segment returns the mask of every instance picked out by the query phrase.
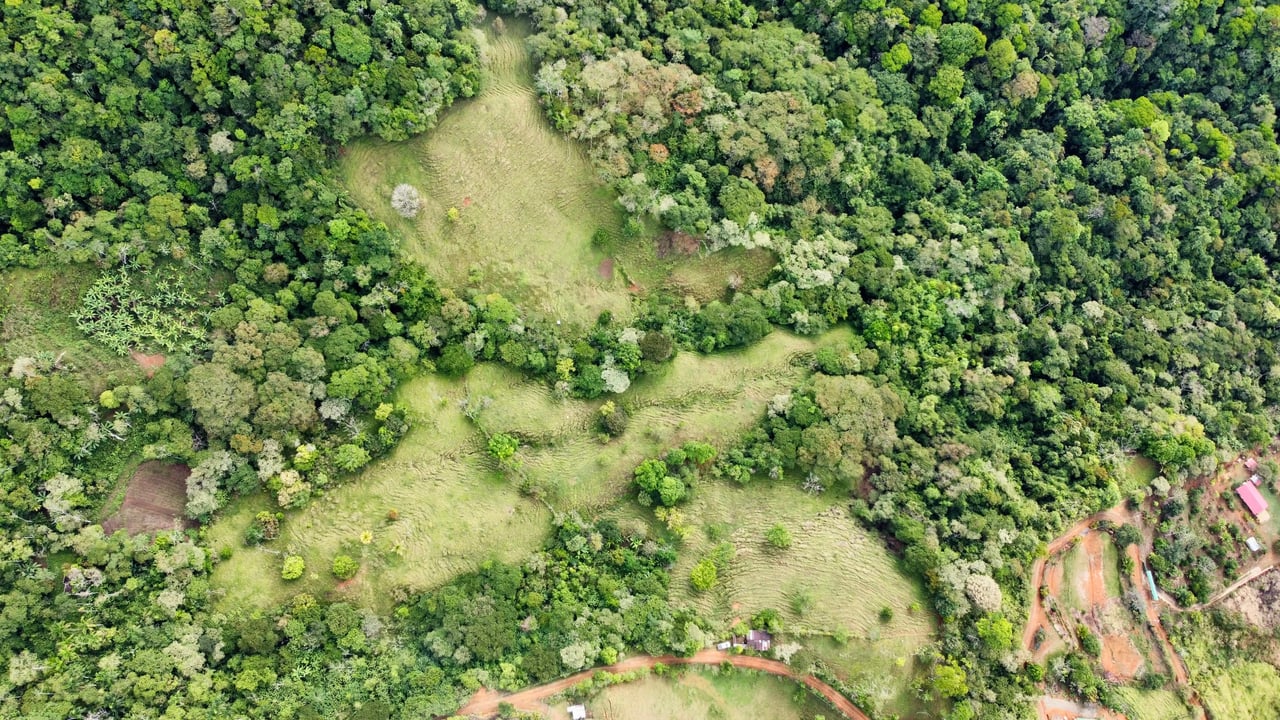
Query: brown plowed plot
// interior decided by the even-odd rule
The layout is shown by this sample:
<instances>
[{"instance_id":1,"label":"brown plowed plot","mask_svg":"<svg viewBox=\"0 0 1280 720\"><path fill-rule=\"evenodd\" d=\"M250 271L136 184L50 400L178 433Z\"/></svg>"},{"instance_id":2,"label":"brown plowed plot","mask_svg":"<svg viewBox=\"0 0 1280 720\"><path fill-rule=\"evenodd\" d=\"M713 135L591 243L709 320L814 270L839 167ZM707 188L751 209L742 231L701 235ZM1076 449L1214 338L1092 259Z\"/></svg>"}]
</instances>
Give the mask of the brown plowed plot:
<instances>
[{"instance_id":1,"label":"brown plowed plot","mask_svg":"<svg viewBox=\"0 0 1280 720\"><path fill-rule=\"evenodd\" d=\"M191 470L184 464L169 464L152 461L141 464L129 481L121 508L101 524L108 535L122 528L131 534L173 529L176 525L186 528L195 527L195 522L185 518L183 513L186 502L186 480Z\"/></svg>"},{"instance_id":2,"label":"brown plowed plot","mask_svg":"<svg viewBox=\"0 0 1280 720\"><path fill-rule=\"evenodd\" d=\"M1143 656L1134 646L1128 636L1106 635L1102 639L1103 649L1101 659L1102 666L1106 672L1119 678L1131 679L1136 676L1143 666L1144 662Z\"/></svg>"}]
</instances>

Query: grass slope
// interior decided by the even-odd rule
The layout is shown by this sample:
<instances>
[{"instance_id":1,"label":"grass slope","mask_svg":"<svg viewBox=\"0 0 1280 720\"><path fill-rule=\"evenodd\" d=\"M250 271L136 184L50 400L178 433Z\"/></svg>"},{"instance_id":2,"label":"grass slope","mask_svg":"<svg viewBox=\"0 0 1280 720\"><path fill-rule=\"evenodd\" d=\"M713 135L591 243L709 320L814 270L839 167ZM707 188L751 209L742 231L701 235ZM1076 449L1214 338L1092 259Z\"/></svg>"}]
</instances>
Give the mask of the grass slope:
<instances>
[{"instance_id":1,"label":"grass slope","mask_svg":"<svg viewBox=\"0 0 1280 720\"><path fill-rule=\"evenodd\" d=\"M1135 687L1119 686L1116 691L1122 701L1126 717L1130 720L1191 720L1193 716L1190 711L1174 691L1166 690L1141 690Z\"/></svg>"},{"instance_id":2,"label":"grass slope","mask_svg":"<svg viewBox=\"0 0 1280 720\"><path fill-rule=\"evenodd\" d=\"M622 318L630 314L630 282L640 291L661 287L706 301L722 296L731 277L737 276L747 287L760 284L775 262L771 252L734 250L703 257L658 258L652 238L619 240L622 217L614 192L603 184L580 146L560 135L546 122L533 86L531 58L525 44L527 24L512 20L499 35L488 25L481 41L489 79L480 94L449 109L435 129L407 142L391 143L365 138L346 147L340 161L340 182L355 201L406 239L406 255L426 266L445 286L497 290L540 317L587 324L605 309ZM389 205L392 189L402 182L419 188L424 202L416 219L401 218ZM592 248L591 237L600 228L612 238L603 248ZM613 273L600 272L606 257L616 260ZM450 207L460 212L456 222L446 218Z\"/></svg>"},{"instance_id":3,"label":"grass slope","mask_svg":"<svg viewBox=\"0 0 1280 720\"><path fill-rule=\"evenodd\" d=\"M327 571L332 557L342 551L364 560L365 572L342 589L347 596L383 610L394 601L392 590L400 586L422 588L435 586L487 559L518 560L541 545L548 527L549 512L543 504L520 496L515 482L500 475L484 451L483 436L459 411L459 399L489 397L493 402L479 417L489 431L514 432L525 442L519 453L526 472L556 508L598 513L626 494L632 470L642 460L686 439L703 439L725 445L762 416L767 399L792 387L807 374L809 353L820 344L844 337L846 329L811 339L777 331L749 349L707 357L680 353L665 373L637 384L619 400L633 416L627 433L603 445L594 424L599 403L555 399L544 385L525 381L517 374L496 365L480 365L461 381L427 375L403 387L399 400L412 408L419 421L392 456L286 519L280 539L264 548L243 548L241 539L255 512L272 506L266 497L248 498L224 513L208 531L214 548L232 548L233 556L218 565L213 579L226 601L266 606L300 590L323 593L335 586ZM300 553L306 560L309 575L289 585L278 579L282 553ZM401 516L395 523L385 519L392 508ZM372 533L369 544L360 543L364 532Z\"/></svg>"},{"instance_id":4,"label":"grass slope","mask_svg":"<svg viewBox=\"0 0 1280 720\"><path fill-rule=\"evenodd\" d=\"M87 265L70 265L53 268L10 270L0 275L0 340L0 371L8 372L14 359L44 352L61 357L63 365L73 369L81 380L96 393L116 385L141 382L142 374L129 358L117 356L79 331L72 317L85 292L98 276L97 269Z\"/></svg>"},{"instance_id":5,"label":"grass slope","mask_svg":"<svg viewBox=\"0 0 1280 720\"><path fill-rule=\"evenodd\" d=\"M821 659L844 679L867 691L880 709L904 714L918 709L909 685L915 652L934 635L933 617L918 607L925 605L922 589L899 570L897 562L878 537L849 516L836 492L814 497L789 484L775 484L761 481L742 488L721 482L701 484L684 512L694 527L673 573L672 598L691 604L726 627L767 607L781 611L787 631L800 636L805 654ZM691 567L725 541L733 544L733 559L718 570L718 586L700 594L688 583ZM776 523L789 530L793 544L781 551L765 543L765 532ZM893 619L883 623L878 616L884 606L893 610ZM843 644L831 638L840 633L849 637Z\"/></svg>"},{"instance_id":6,"label":"grass slope","mask_svg":"<svg viewBox=\"0 0 1280 720\"><path fill-rule=\"evenodd\" d=\"M1280 716L1280 671L1268 664L1255 662L1236 663L1226 671L1196 681L1206 707L1214 717L1229 718L1233 720L1273 720Z\"/></svg>"},{"instance_id":7,"label":"grass slope","mask_svg":"<svg viewBox=\"0 0 1280 720\"><path fill-rule=\"evenodd\" d=\"M524 43L528 27L514 20L500 36L487 29L482 47L488 73L486 85L476 98L460 103L442 116L438 128L403 144L364 139L348 147L340 164L345 187L361 205L409 240L406 250L446 285L460 287L475 279L480 287L500 291L543 317L590 320L603 310L625 315L630 302L622 278L602 279L597 268L605 256L591 248L591 235L599 227L617 235L622 220L612 192L599 181L582 149L553 130L544 119L533 88L531 62ZM388 205L392 189L399 183L411 183L423 193L422 209L415 220L402 219ZM459 209L460 218L453 223L445 216L450 207Z\"/></svg>"},{"instance_id":8,"label":"grass slope","mask_svg":"<svg viewBox=\"0 0 1280 720\"><path fill-rule=\"evenodd\" d=\"M674 676L663 678L651 676L635 682L613 686L585 703L592 717L614 720L755 720L759 718L774 720L808 720L820 714L831 717L833 712L794 682L773 676L741 671L722 673L711 671L687 671ZM568 702L558 703L545 718L566 718Z\"/></svg>"}]
</instances>

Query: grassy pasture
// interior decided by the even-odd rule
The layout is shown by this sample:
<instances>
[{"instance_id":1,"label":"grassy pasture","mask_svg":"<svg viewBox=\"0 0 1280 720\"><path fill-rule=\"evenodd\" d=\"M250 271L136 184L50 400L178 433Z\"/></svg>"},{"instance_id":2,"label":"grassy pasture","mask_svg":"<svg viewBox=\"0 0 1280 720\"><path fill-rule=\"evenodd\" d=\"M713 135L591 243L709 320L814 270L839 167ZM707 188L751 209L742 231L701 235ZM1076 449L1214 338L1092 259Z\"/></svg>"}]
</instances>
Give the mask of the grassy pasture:
<instances>
[{"instance_id":1,"label":"grassy pasture","mask_svg":"<svg viewBox=\"0 0 1280 720\"><path fill-rule=\"evenodd\" d=\"M611 191L599 180L583 150L548 125L533 89L531 60L524 44L528 26L513 20L501 36L487 28L482 49L488 73L486 85L476 98L461 102L443 115L437 128L402 144L365 139L347 147L339 167L344 188L369 212L408 239L406 253L426 267L447 286L461 287L475 280L481 288L499 290L540 316L588 321L604 309L625 315L630 298L622 278L603 279L598 268L605 255L591 248L591 235L599 227L617 236L621 226L621 212ZM415 220L403 219L390 208L391 189L407 181L422 192L422 208ZM456 222L446 218L450 207L460 212Z\"/></svg>"},{"instance_id":2,"label":"grassy pasture","mask_svg":"<svg viewBox=\"0 0 1280 720\"><path fill-rule=\"evenodd\" d=\"M630 683L613 686L585 703L592 717L614 720L753 720L760 718L775 720L808 720L821 713L832 718L833 712L796 683L776 676L738 671L723 673L712 671L687 671L663 678L652 676ZM569 703L561 701L544 717L557 719L567 717L565 709Z\"/></svg>"},{"instance_id":3,"label":"grassy pasture","mask_svg":"<svg viewBox=\"0 0 1280 720\"><path fill-rule=\"evenodd\" d=\"M1118 686L1116 691L1124 703L1125 715L1130 720L1191 720L1192 714L1176 693L1170 690L1160 690L1148 691L1129 686Z\"/></svg>"},{"instance_id":4,"label":"grassy pasture","mask_svg":"<svg viewBox=\"0 0 1280 720\"><path fill-rule=\"evenodd\" d=\"M1083 595L1080 585L1088 575L1089 570L1087 554L1081 542L1077 542L1063 554L1061 561L1064 569L1064 581L1062 585L1061 603L1064 609L1075 612L1083 612L1089 609L1089 599Z\"/></svg>"},{"instance_id":5,"label":"grassy pasture","mask_svg":"<svg viewBox=\"0 0 1280 720\"><path fill-rule=\"evenodd\" d=\"M632 470L643 459L690 438L726 444L761 416L769 398L794 386L806 375L808 354L821 342L831 342L848 332L840 329L816 339L775 332L748 350L705 357L690 353L679 354L663 375L641 381L618 400L631 411L631 425L623 435L603 445L594 424L599 403L556 399L547 388L497 365L479 365L465 379L449 380L436 376L420 377L402 388L399 399L417 415L416 426L391 456L285 519L280 539L262 548L243 548L241 537L257 511L271 507L269 497L248 498L226 511L208 531L214 548L233 548L233 556L218 565L213 580L228 601L263 606L301 590L324 593L336 587L327 565L341 551L363 559L364 572L341 589L345 595L381 610L393 603L392 587L434 587L488 559L518 560L543 544L550 512L542 503L519 496L515 481L502 476L484 451L483 434L463 416L457 401L487 397L493 401L478 417L487 430L516 433L524 442L519 453L524 470L556 509L601 513L626 492ZM308 571L302 580L287 584L278 579L282 553L303 555ZM392 508L401 516L393 523L386 518ZM373 534L368 545L360 541L364 532Z\"/></svg>"},{"instance_id":6,"label":"grassy pasture","mask_svg":"<svg viewBox=\"0 0 1280 720\"><path fill-rule=\"evenodd\" d=\"M1226 672L1198 677L1196 685L1207 708L1214 717L1229 718L1233 720L1272 720L1280 716L1280 671L1268 664L1256 662L1242 662L1232 665Z\"/></svg>"},{"instance_id":7,"label":"grassy pasture","mask_svg":"<svg viewBox=\"0 0 1280 720\"><path fill-rule=\"evenodd\" d=\"M405 254L427 267L445 286L497 290L540 317L586 324L605 309L622 318L629 314L632 290L645 291L661 286L705 301L723 296L732 275L748 286L760 284L775 262L769 251L728 251L705 257L658 258L652 238L621 240L622 211L613 192L601 180L582 147L556 132L547 122L534 90L532 62L524 41L530 31L523 21L509 20L502 35L486 25L481 49L489 77L480 94L444 112L437 127L414 139L394 144L367 137L343 150L337 179L354 200L403 238ZM404 219L390 208L392 188L401 183L413 184L422 194L422 208L415 219ZM599 228L611 238L602 247L592 247L592 236ZM603 271L602 261L613 259L613 272ZM451 207L458 210L457 220L447 218Z\"/></svg>"},{"instance_id":8,"label":"grassy pasture","mask_svg":"<svg viewBox=\"0 0 1280 720\"><path fill-rule=\"evenodd\" d=\"M814 497L793 485L760 481L743 488L721 482L701 484L683 514L695 526L679 557L672 579L672 599L689 603L726 627L767 607L782 613L786 630L797 637L806 654L824 661L845 679L866 690L883 709L901 713L916 709L910 683L916 650L933 636L934 622L927 610L911 608L916 603L925 606L922 589L898 569L897 562L878 537L850 517L835 493ZM718 571L718 584L706 593L697 593L689 583L690 568L722 542L733 543L733 559ZM776 523L789 530L793 544L779 551L765 542L765 532ZM883 623L878 615L885 606L893 611L893 619ZM847 632L848 642L838 643L831 636Z\"/></svg>"},{"instance_id":9,"label":"grassy pasture","mask_svg":"<svg viewBox=\"0 0 1280 720\"><path fill-rule=\"evenodd\" d=\"M120 384L141 382L142 373L129 358L118 356L96 343L77 328L72 315L80 305L82 296L98 277L98 269L88 265L69 265L56 268L16 269L0 273L0 364L0 371L7 372L14 359L44 352L62 356L62 363L72 369L95 393Z\"/></svg>"}]
</instances>

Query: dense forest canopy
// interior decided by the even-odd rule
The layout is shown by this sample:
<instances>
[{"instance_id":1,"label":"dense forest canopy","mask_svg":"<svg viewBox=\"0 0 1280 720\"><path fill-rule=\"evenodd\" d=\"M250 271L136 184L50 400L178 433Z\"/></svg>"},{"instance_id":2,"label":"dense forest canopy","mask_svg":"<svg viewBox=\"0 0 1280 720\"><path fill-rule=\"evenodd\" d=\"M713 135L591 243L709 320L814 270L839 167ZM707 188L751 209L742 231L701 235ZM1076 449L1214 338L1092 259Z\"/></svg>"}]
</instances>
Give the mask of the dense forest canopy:
<instances>
[{"instance_id":1,"label":"dense forest canopy","mask_svg":"<svg viewBox=\"0 0 1280 720\"><path fill-rule=\"evenodd\" d=\"M391 141L430 131L441 112L484 82L475 26L485 11L467 1L6 2L0 19L0 271L90 263L102 270L75 317L83 331L114 352L165 349L173 358L152 376L110 386L64 362L57 350L6 359L0 395L0 662L0 715L7 717L413 717L447 713L481 683L513 689L637 649L693 651L708 629L664 592L674 549L636 529L561 517L547 550L519 566L492 566L404 603L393 619L304 595L268 614L228 615L211 611L209 550L198 533L107 537L94 519L125 464L142 457L190 463L187 514L207 520L233 495L268 490L287 509L391 450L411 422L392 390L415 372L465 373L476 361L502 361L581 399L619 393L682 349L708 352L753 343L777 325L807 334L848 323L855 341L817 354L814 378L773 403L758 427L695 471L651 477L649 503L678 505L687 482L801 477L806 486L847 489L856 515L894 538L908 568L924 577L943 625L921 693L948 699L951 719L1026 717L1032 685L1044 675L990 629L1025 611L1027 567L1056 529L1131 492L1116 472L1126 453L1141 451L1172 477L1211 469L1215 449L1253 446L1274 438L1280 389L1280 297L1277 286L1280 162L1274 98L1280 97L1280 7L1246 2L753 2L496 2L489 10L531 19L538 91L551 124L583 144L626 208L633 242L652 224L700 238L702 249L770 248L778 262L766 282L703 305L656 292L638 299L635 327L556 328L495 293L443 287L397 253L397 237L338 192L324 173L344 143L370 133ZM1084 696L1112 698L1078 663L1063 670Z\"/></svg>"}]
</instances>

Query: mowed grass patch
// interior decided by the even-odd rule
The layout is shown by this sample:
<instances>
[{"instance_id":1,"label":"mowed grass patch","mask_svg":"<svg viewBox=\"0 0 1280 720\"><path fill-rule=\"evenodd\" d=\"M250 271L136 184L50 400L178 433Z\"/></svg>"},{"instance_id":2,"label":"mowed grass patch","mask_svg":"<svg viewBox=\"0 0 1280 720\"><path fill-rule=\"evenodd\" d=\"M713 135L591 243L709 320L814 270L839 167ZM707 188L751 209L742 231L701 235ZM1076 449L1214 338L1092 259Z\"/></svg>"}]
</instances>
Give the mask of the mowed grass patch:
<instances>
[{"instance_id":1,"label":"mowed grass patch","mask_svg":"<svg viewBox=\"0 0 1280 720\"><path fill-rule=\"evenodd\" d=\"M1089 568L1087 554L1081 543L1077 542L1062 554L1060 560L1064 570L1061 597L1060 599L1064 610L1072 612L1085 612L1088 608L1088 599L1083 592L1083 586L1087 581Z\"/></svg>"},{"instance_id":2,"label":"mowed grass patch","mask_svg":"<svg viewBox=\"0 0 1280 720\"><path fill-rule=\"evenodd\" d=\"M501 35L488 26L483 35L482 52L487 68L486 84L477 97L458 103L441 117L438 127L413 140L394 144L366 138L347 147L339 164L343 186L361 206L407 239L405 250L447 286L462 287L474 282L478 287L502 293L544 318L589 322L605 309L620 317L629 314L630 300L625 282L619 277L603 277L599 268L607 254L591 247L592 234L599 228L617 237L622 217L613 192L599 180L584 150L548 126L533 88L531 59L525 44L527 24L511 20ZM389 206L392 189L400 183L413 184L422 194L421 210L415 219L403 219ZM457 209L457 220L449 220L449 208Z\"/></svg>"},{"instance_id":3,"label":"mowed grass patch","mask_svg":"<svg viewBox=\"0 0 1280 720\"><path fill-rule=\"evenodd\" d=\"M1198 678L1196 683L1207 710L1215 717L1237 720L1273 720L1280 717L1280 671L1268 664L1257 662L1241 662L1233 665L1225 672Z\"/></svg>"},{"instance_id":4,"label":"mowed grass patch","mask_svg":"<svg viewBox=\"0 0 1280 720\"><path fill-rule=\"evenodd\" d=\"M463 415L457 402L468 395L468 381L429 376L413 381L402 391L401 400L411 406L418 421L390 458L375 463L358 478L313 500L307 508L287 515L279 539L262 548L240 548L216 569L214 580L231 602L264 605L294 591L326 593L337 589L342 596L385 611L394 601L393 592L396 587L423 588L437 586L487 560L517 561L541 545L549 529L549 512L540 504L521 497L514 484L495 472L483 450L483 437ZM214 547L237 547L255 513L272 505L267 497L225 514L210 533ZM329 572L333 558L343 552L361 561L361 574L339 587ZM287 553L303 556L308 572L301 580L285 584L279 578L280 564Z\"/></svg>"},{"instance_id":5,"label":"mowed grass patch","mask_svg":"<svg viewBox=\"0 0 1280 720\"><path fill-rule=\"evenodd\" d=\"M1102 567L1104 583L1108 598L1117 598L1121 596L1122 592L1121 580L1119 568L1119 554L1112 537L1109 533L1105 533L1102 538Z\"/></svg>"},{"instance_id":6,"label":"mowed grass patch","mask_svg":"<svg viewBox=\"0 0 1280 720\"><path fill-rule=\"evenodd\" d=\"M1127 494L1138 489L1145 488L1159 473L1159 467L1156 462L1144 456L1135 454L1126 461L1122 467L1119 479L1122 493Z\"/></svg>"},{"instance_id":7,"label":"mowed grass patch","mask_svg":"<svg viewBox=\"0 0 1280 720\"><path fill-rule=\"evenodd\" d=\"M1143 690L1130 686L1118 686L1114 688L1121 701L1121 706L1128 720L1191 720L1193 716L1190 711L1175 692L1168 690Z\"/></svg>"},{"instance_id":8,"label":"mowed grass patch","mask_svg":"<svg viewBox=\"0 0 1280 720\"><path fill-rule=\"evenodd\" d=\"M869 640L907 638L924 644L935 631L930 616L919 609L925 599L918 583L904 574L880 538L853 519L835 492L815 497L790 484L762 481L742 487L723 482L705 482L696 487L692 500L682 511L693 527L673 573L672 596L693 605L724 627L768 607L781 612L787 630L801 634L843 634ZM698 592L689 583L690 569L725 541L733 546L732 558L718 569L718 582L710 591ZM766 542L765 533L776 524L785 527L791 538L790 548L779 549ZM881 611L888 607L893 619L881 620Z\"/></svg>"},{"instance_id":9,"label":"mowed grass patch","mask_svg":"<svg viewBox=\"0 0 1280 720\"><path fill-rule=\"evenodd\" d=\"M78 329L72 316L79 307L84 294L98 277L98 269L88 265L65 265L57 268L17 269L0 273L0 361L0 370L7 373L16 358L36 356L42 353L61 358L60 363L73 371L95 395L106 388L142 381L142 373L129 358L116 355L92 340Z\"/></svg>"},{"instance_id":10,"label":"mowed grass patch","mask_svg":"<svg viewBox=\"0 0 1280 720\"><path fill-rule=\"evenodd\" d=\"M806 689L792 681L767 674L739 671L722 672L690 670L666 677L650 676L634 682L613 686L585 702L591 717L619 720L757 720L765 717L771 720L808 720L816 715L837 716ZM565 718L568 701L556 704L546 718Z\"/></svg>"},{"instance_id":11,"label":"mowed grass patch","mask_svg":"<svg viewBox=\"0 0 1280 720\"><path fill-rule=\"evenodd\" d=\"M523 473L556 510L579 510L589 515L604 511L628 492L631 474L638 463L688 439L700 439L726 446L760 418L769 398L794 386L809 372L810 352L819 345L848 332L842 329L814 339L777 331L747 350L710 356L680 353L662 375L641 382L615 400L632 410L631 426L619 437L604 443L595 424L600 403L557 398L545 387L499 365L482 364L457 381L427 375L403 386L398 400L411 408L416 426L390 457L372 465L361 476L316 498L309 507L286 516L280 538L264 547L243 548L242 535L258 511L274 508L269 497L249 498L223 514L209 531L214 548L232 548L232 556L220 563L213 577L226 602L266 606L298 590L325 594L333 591L379 609L392 605L396 587L423 589L437 586L489 559L517 561L541 547L549 530L550 510L541 502L519 495L519 477L502 473L486 452L484 433L463 414L459 401L482 407L477 420L489 432L511 432L523 441L517 456ZM340 588L328 572L333 557L342 552L362 560L363 573ZM302 555L309 571L302 579L285 584L278 576L286 554ZM386 519L394 509L399 519Z\"/></svg>"},{"instance_id":12,"label":"mowed grass patch","mask_svg":"<svg viewBox=\"0 0 1280 720\"><path fill-rule=\"evenodd\" d=\"M943 717L946 707L940 703L925 703L913 688L913 680L928 666L917 660L916 653L926 639L914 635L892 636L880 635L876 639L854 638L843 642L824 636L801 637L798 641L805 647L792 661L793 666L804 667L811 661L820 661L852 689L864 693L870 704L860 706L880 716L908 718L913 717Z\"/></svg>"}]
</instances>

